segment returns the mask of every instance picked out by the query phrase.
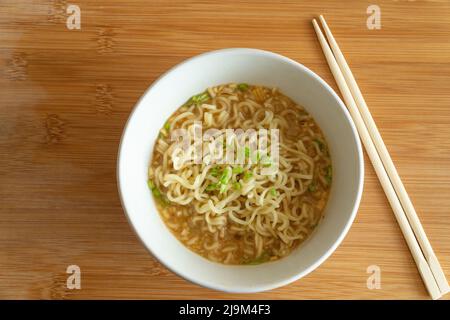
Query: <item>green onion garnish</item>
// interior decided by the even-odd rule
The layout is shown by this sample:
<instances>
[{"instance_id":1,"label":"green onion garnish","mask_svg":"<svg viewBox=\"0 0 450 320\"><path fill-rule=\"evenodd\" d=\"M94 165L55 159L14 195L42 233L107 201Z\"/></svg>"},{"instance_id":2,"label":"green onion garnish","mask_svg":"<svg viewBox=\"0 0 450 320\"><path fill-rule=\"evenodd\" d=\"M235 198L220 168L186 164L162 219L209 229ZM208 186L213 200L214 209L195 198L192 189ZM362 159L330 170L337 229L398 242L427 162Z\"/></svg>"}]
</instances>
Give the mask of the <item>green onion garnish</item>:
<instances>
[{"instance_id":1,"label":"green onion garnish","mask_svg":"<svg viewBox=\"0 0 450 320\"><path fill-rule=\"evenodd\" d=\"M248 171L244 173L244 180L246 181L253 177L253 173L249 171Z\"/></svg>"},{"instance_id":2,"label":"green onion garnish","mask_svg":"<svg viewBox=\"0 0 450 320\"><path fill-rule=\"evenodd\" d=\"M270 194L273 196L276 196L277 194L277 192L275 188L271 188L270 190Z\"/></svg>"},{"instance_id":3,"label":"green onion garnish","mask_svg":"<svg viewBox=\"0 0 450 320\"><path fill-rule=\"evenodd\" d=\"M156 188L156 187L152 189L152 192L154 196L158 198L161 197L161 193L158 188Z\"/></svg>"},{"instance_id":4,"label":"green onion garnish","mask_svg":"<svg viewBox=\"0 0 450 320\"><path fill-rule=\"evenodd\" d=\"M250 149L247 147L245 147L244 151L245 149L245 156L248 157L250 156Z\"/></svg>"},{"instance_id":5,"label":"green onion garnish","mask_svg":"<svg viewBox=\"0 0 450 320\"><path fill-rule=\"evenodd\" d=\"M170 204L170 202L165 195L164 196L161 192L155 185L151 179L149 179L148 182L149 189L150 189L154 197L158 200L163 204L166 205Z\"/></svg>"},{"instance_id":6,"label":"green onion garnish","mask_svg":"<svg viewBox=\"0 0 450 320\"><path fill-rule=\"evenodd\" d=\"M218 166L214 167L210 170L211 175L214 177L215 177L219 176L220 172L220 170Z\"/></svg>"},{"instance_id":7,"label":"green onion garnish","mask_svg":"<svg viewBox=\"0 0 450 320\"><path fill-rule=\"evenodd\" d=\"M248 90L249 87L248 84L244 83L241 83L237 85L237 88L242 91L244 91Z\"/></svg>"},{"instance_id":8,"label":"green onion garnish","mask_svg":"<svg viewBox=\"0 0 450 320\"><path fill-rule=\"evenodd\" d=\"M240 190L242 187L240 183L239 182L235 182L233 185L233 188L236 190Z\"/></svg>"},{"instance_id":9,"label":"green onion garnish","mask_svg":"<svg viewBox=\"0 0 450 320\"><path fill-rule=\"evenodd\" d=\"M170 130L170 123L168 122L166 122L164 126L164 129L168 131Z\"/></svg>"},{"instance_id":10,"label":"green onion garnish","mask_svg":"<svg viewBox=\"0 0 450 320\"><path fill-rule=\"evenodd\" d=\"M232 171L230 167L226 167L223 172L219 180L222 185L228 183L231 177Z\"/></svg>"},{"instance_id":11,"label":"green onion garnish","mask_svg":"<svg viewBox=\"0 0 450 320\"><path fill-rule=\"evenodd\" d=\"M327 172L325 178L329 186L330 183L331 185L332 177L332 168L330 164L327 168Z\"/></svg>"},{"instance_id":12,"label":"green onion garnish","mask_svg":"<svg viewBox=\"0 0 450 320\"><path fill-rule=\"evenodd\" d=\"M313 181L308 187L308 191L309 191L313 193L317 191L317 186Z\"/></svg>"},{"instance_id":13,"label":"green onion garnish","mask_svg":"<svg viewBox=\"0 0 450 320\"><path fill-rule=\"evenodd\" d=\"M210 99L209 93L208 92L204 92L194 96L191 98L194 103L201 103L205 102Z\"/></svg>"},{"instance_id":14,"label":"green onion garnish","mask_svg":"<svg viewBox=\"0 0 450 320\"><path fill-rule=\"evenodd\" d=\"M221 194L222 193L225 192L232 176L233 169L232 171L231 167L226 167L221 174L218 182L209 185L204 189L207 191L219 190ZM219 176L220 172L218 166L211 168L211 174L215 177Z\"/></svg>"},{"instance_id":15,"label":"green onion garnish","mask_svg":"<svg viewBox=\"0 0 450 320\"><path fill-rule=\"evenodd\" d=\"M243 172L245 170L241 167L240 166L233 168L232 171L233 174L239 174Z\"/></svg>"},{"instance_id":16,"label":"green onion garnish","mask_svg":"<svg viewBox=\"0 0 450 320\"><path fill-rule=\"evenodd\" d=\"M183 106L183 107L187 107L190 106L195 103L196 104L202 103L205 102L210 99L210 96L208 92L206 90L205 92L192 96Z\"/></svg>"},{"instance_id":17,"label":"green onion garnish","mask_svg":"<svg viewBox=\"0 0 450 320\"><path fill-rule=\"evenodd\" d=\"M272 164L272 159L270 157L266 156L264 156L261 160L261 164L265 167L270 167L273 163Z\"/></svg>"},{"instance_id":18,"label":"green onion garnish","mask_svg":"<svg viewBox=\"0 0 450 320\"><path fill-rule=\"evenodd\" d=\"M208 185L205 190L208 191L212 191L217 189L217 184L215 183Z\"/></svg>"},{"instance_id":19,"label":"green onion garnish","mask_svg":"<svg viewBox=\"0 0 450 320\"><path fill-rule=\"evenodd\" d=\"M259 162L261 158L260 152L258 150L256 153L256 161Z\"/></svg>"},{"instance_id":20,"label":"green onion garnish","mask_svg":"<svg viewBox=\"0 0 450 320\"><path fill-rule=\"evenodd\" d=\"M318 145L320 150L323 151L325 147L324 143L318 139L314 139L314 140Z\"/></svg>"},{"instance_id":21,"label":"green onion garnish","mask_svg":"<svg viewBox=\"0 0 450 320\"><path fill-rule=\"evenodd\" d=\"M262 263L270 260L270 254L269 256L268 252L264 251L260 256L254 259L245 261L244 262L243 264L251 265L255 265L260 264Z\"/></svg>"}]
</instances>

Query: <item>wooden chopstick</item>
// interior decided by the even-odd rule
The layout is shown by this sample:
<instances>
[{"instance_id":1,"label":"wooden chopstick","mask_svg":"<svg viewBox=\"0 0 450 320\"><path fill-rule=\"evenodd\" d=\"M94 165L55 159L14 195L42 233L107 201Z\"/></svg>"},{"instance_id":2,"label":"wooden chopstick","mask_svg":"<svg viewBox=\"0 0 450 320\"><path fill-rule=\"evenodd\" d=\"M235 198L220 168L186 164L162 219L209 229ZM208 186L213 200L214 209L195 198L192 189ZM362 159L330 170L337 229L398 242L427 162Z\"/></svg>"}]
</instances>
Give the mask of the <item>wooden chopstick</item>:
<instances>
[{"instance_id":1,"label":"wooden chopstick","mask_svg":"<svg viewBox=\"0 0 450 320\"><path fill-rule=\"evenodd\" d=\"M442 294L449 292L449 286L444 273L434 252L424 230L406 190L401 180L393 162L381 136L365 101L353 75L346 61L324 18L321 14L319 18L335 58L342 72L362 117L390 179L421 248L434 276Z\"/></svg>"},{"instance_id":2,"label":"wooden chopstick","mask_svg":"<svg viewBox=\"0 0 450 320\"><path fill-rule=\"evenodd\" d=\"M383 163L372 140L369 132L359 111L356 103L346 82L343 74L316 20L314 18L313 25L329 66L337 83L349 111L353 119L365 148L386 195L395 215L421 276L430 295L434 299L440 298L442 294L430 268L422 252L412 229L409 223L402 206L388 175L384 168Z\"/></svg>"}]
</instances>

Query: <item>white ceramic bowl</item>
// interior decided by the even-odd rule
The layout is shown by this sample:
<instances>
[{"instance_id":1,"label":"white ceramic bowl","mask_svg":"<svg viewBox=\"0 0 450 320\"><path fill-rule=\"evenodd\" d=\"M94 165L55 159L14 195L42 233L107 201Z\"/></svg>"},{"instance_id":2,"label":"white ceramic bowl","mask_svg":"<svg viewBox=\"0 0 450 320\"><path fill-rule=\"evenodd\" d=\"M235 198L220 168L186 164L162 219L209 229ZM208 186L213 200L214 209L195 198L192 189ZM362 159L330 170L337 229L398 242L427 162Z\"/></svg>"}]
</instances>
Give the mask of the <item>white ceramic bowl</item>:
<instances>
[{"instance_id":1,"label":"white ceramic bowl","mask_svg":"<svg viewBox=\"0 0 450 320\"><path fill-rule=\"evenodd\" d=\"M177 274L195 283L209 288L230 292L257 292L283 286L304 276L319 266L339 245L348 231L355 217L359 204L363 186L363 155L358 135L348 112L339 97L321 78L304 66L283 56L266 51L251 49L224 49L203 54L184 61L159 78L144 94L132 112L125 127L119 150L117 174L119 191L123 207L130 223L145 246L161 263ZM249 266L229 266L211 262L186 248L172 235L159 216L147 184L147 171L155 140L160 129L171 114L190 97L208 87L229 82L242 82L280 88L282 92L304 107L314 118L322 130L328 142L332 159L333 181L328 203L324 213L324 218L310 238L288 256L278 261Z\"/></svg>"}]
</instances>

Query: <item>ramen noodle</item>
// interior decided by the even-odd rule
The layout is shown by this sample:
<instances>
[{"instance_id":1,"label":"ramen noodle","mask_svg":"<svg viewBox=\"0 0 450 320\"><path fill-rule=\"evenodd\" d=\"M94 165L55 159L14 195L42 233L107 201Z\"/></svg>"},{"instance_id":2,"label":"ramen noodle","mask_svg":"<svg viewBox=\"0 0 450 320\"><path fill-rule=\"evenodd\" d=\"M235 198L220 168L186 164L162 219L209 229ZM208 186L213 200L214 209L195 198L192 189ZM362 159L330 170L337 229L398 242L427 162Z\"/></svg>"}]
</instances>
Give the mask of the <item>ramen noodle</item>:
<instances>
[{"instance_id":1,"label":"ramen noodle","mask_svg":"<svg viewBox=\"0 0 450 320\"><path fill-rule=\"evenodd\" d=\"M226 264L257 264L278 259L284 257L309 237L320 221L326 204L332 180L332 169L329 151L325 138L315 121L305 110L275 88L232 83L208 88L206 91L192 97L169 117L156 140L149 168L148 183L163 221L176 237L188 248L210 260ZM261 138L266 144L266 148L251 148L252 136L247 136L247 145L237 135L227 140L226 132L230 129L241 130L245 133L265 129L268 134ZM187 134L188 146L183 149L179 139L174 139L174 134L183 129ZM241 160L238 164L223 161L229 150L234 150ZM195 140L195 133L199 126L205 131L215 132L212 136ZM277 141L278 153L276 161L271 147L275 146L274 131L278 134ZM202 156L201 161L191 155L200 149ZM262 171L276 169L269 174ZM221 153L221 158L215 153Z\"/></svg>"}]
</instances>

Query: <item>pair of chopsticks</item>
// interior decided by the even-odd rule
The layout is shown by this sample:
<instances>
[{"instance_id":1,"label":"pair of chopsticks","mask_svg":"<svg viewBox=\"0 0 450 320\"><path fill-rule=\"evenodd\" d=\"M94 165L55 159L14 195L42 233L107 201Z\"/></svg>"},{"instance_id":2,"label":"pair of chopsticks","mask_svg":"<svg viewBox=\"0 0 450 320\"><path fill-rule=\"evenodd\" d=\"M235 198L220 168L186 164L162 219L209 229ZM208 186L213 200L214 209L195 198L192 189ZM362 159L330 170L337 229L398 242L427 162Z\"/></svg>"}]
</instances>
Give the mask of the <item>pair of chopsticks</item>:
<instances>
[{"instance_id":1,"label":"pair of chopsticks","mask_svg":"<svg viewBox=\"0 0 450 320\"><path fill-rule=\"evenodd\" d=\"M329 66L355 124L361 139L399 224L408 246L427 289L432 299L437 299L450 291L446 278L422 226L416 212L394 165L370 112L352 73L323 16L320 16L320 21L326 35L326 39L316 20L311 20Z\"/></svg>"}]
</instances>

